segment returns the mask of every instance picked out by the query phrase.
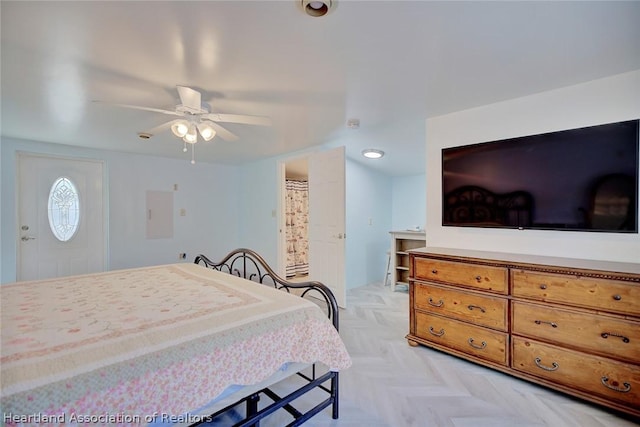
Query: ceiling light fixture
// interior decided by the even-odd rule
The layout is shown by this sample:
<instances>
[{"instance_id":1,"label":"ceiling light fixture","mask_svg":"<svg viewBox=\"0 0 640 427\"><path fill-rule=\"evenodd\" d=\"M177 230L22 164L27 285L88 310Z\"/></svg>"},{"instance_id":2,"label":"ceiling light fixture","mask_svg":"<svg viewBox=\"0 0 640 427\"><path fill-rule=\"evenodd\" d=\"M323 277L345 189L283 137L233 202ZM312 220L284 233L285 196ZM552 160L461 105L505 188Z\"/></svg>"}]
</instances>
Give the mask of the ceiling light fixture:
<instances>
[{"instance_id":1,"label":"ceiling light fixture","mask_svg":"<svg viewBox=\"0 0 640 427\"><path fill-rule=\"evenodd\" d=\"M301 0L302 7L306 14L313 17L320 17L326 15L332 7L333 0Z\"/></svg>"},{"instance_id":2,"label":"ceiling light fixture","mask_svg":"<svg viewBox=\"0 0 640 427\"><path fill-rule=\"evenodd\" d=\"M192 157L191 164L195 163L194 145L198 142L198 132L204 141L209 141L216 136L216 132L209 121L201 121L197 123L193 120L189 121L185 120L175 120L171 126L171 130L174 135L180 138L184 141L183 152L188 152L187 145L189 143L192 147Z\"/></svg>"},{"instance_id":3,"label":"ceiling light fixture","mask_svg":"<svg viewBox=\"0 0 640 427\"><path fill-rule=\"evenodd\" d=\"M171 126L171 130L173 134L180 138L183 138L187 133L189 129L189 123L185 120L179 120L172 124Z\"/></svg>"},{"instance_id":4,"label":"ceiling light fixture","mask_svg":"<svg viewBox=\"0 0 640 427\"><path fill-rule=\"evenodd\" d=\"M200 134L205 141L210 141L216 135L216 131L208 124L202 122L197 125L197 128Z\"/></svg>"},{"instance_id":5,"label":"ceiling light fixture","mask_svg":"<svg viewBox=\"0 0 640 427\"><path fill-rule=\"evenodd\" d=\"M195 144L197 141L197 135L196 126L193 124L191 124L187 132L183 137L184 142L190 143L191 144Z\"/></svg>"},{"instance_id":6,"label":"ceiling light fixture","mask_svg":"<svg viewBox=\"0 0 640 427\"><path fill-rule=\"evenodd\" d=\"M384 151L376 149L366 149L362 151L362 155L367 158L372 159L378 159L384 156Z\"/></svg>"}]
</instances>

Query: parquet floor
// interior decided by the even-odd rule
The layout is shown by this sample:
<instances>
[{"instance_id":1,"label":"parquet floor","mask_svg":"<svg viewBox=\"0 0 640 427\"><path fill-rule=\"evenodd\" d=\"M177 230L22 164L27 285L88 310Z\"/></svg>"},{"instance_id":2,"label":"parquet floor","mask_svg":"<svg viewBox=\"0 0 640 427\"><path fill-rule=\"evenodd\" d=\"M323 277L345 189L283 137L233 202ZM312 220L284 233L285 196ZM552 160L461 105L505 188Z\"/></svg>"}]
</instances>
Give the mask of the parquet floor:
<instances>
[{"instance_id":1,"label":"parquet floor","mask_svg":"<svg viewBox=\"0 0 640 427\"><path fill-rule=\"evenodd\" d=\"M627 418L593 405L425 347L410 347L404 338L408 330L408 293L400 291L394 292L380 283L350 290L348 294L348 309L340 311L340 332L353 360L353 366L340 374L340 420L332 420L330 410L326 409L304 424L310 427L406 427L629 427L639 425ZM275 414L261 423L261 427L282 427L292 420L288 413ZM278 385L283 391L298 379L292 379Z\"/></svg>"}]
</instances>

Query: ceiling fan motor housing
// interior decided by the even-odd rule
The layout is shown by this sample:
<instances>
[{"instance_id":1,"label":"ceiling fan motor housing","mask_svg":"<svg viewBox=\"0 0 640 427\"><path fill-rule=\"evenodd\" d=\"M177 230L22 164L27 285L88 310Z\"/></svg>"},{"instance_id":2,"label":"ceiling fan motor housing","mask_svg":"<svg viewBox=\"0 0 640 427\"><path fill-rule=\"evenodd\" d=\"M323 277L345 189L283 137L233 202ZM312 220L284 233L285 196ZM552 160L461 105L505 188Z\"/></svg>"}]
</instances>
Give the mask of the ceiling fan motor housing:
<instances>
[{"instance_id":1,"label":"ceiling fan motor housing","mask_svg":"<svg viewBox=\"0 0 640 427\"><path fill-rule=\"evenodd\" d=\"M189 114L193 115L206 114L210 112L206 109L202 108L195 108L181 104L176 106L176 111L180 113Z\"/></svg>"}]
</instances>

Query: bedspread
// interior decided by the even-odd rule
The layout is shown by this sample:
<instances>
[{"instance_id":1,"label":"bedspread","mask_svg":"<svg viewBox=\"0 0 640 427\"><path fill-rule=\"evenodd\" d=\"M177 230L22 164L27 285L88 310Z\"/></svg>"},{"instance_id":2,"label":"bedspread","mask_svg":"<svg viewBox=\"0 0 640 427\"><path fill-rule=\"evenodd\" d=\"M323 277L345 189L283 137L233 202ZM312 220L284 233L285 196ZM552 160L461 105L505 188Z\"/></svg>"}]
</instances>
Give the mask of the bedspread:
<instances>
[{"instance_id":1,"label":"bedspread","mask_svg":"<svg viewBox=\"0 0 640 427\"><path fill-rule=\"evenodd\" d=\"M232 384L253 384L266 378L284 364L292 362L321 362L336 372L351 365L350 358L337 332L320 308L310 301L240 278L192 264L167 265L4 285L0 286L1 298L1 402L4 424L47 424L97 422L103 424L144 424L156 417L183 414L208 402Z\"/></svg>"}]
</instances>

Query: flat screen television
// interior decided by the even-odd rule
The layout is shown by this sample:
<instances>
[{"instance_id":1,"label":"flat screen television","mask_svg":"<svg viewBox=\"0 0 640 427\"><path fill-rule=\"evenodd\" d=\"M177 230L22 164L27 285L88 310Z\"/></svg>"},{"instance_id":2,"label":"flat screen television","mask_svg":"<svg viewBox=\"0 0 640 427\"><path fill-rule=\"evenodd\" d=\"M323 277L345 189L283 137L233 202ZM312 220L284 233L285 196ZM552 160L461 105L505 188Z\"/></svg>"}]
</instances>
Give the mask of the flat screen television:
<instances>
[{"instance_id":1,"label":"flat screen television","mask_svg":"<svg viewBox=\"0 0 640 427\"><path fill-rule=\"evenodd\" d=\"M443 226L483 227L633 233L638 233L638 208L639 120L620 122L442 149Z\"/></svg>"}]
</instances>

